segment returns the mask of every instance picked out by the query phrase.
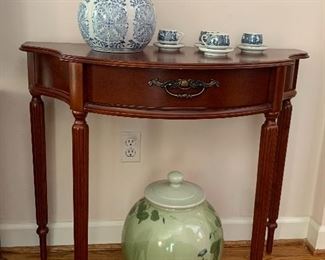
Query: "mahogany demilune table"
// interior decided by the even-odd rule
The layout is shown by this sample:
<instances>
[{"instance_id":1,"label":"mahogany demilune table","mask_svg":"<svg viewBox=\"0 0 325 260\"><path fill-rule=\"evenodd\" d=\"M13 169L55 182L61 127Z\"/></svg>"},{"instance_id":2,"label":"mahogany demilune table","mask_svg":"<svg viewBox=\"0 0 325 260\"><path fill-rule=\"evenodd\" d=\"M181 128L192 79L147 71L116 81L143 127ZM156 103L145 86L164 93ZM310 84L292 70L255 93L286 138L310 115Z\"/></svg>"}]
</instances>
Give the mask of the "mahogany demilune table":
<instances>
[{"instance_id":1,"label":"mahogany demilune table","mask_svg":"<svg viewBox=\"0 0 325 260\"><path fill-rule=\"evenodd\" d=\"M46 238L48 231L48 217L44 107L41 96L46 96L62 100L70 106L75 119L72 128L73 160L73 188L75 260L88 260L88 191L89 131L86 119L87 113L92 113L128 117L170 119L208 119L243 116L264 113L265 121L261 128L260 142L250 260L263 260L266 230L268 229L266 252L270 254L272 250L275 231L277 223L292 107L290 100L296 95L296 88L299 60L308 57L307 53L299 50L279 49L271 49L260 55L246 55L237 50L227 57L216 59L206 58L194 48L187 47L177 53L163 53L152 47L147 47L142 53L128 54L111 54L92 51L84 44L46 43L27 42L21 46L21 50L26 51L28 56L28 67L29 89L32 96L30 107L36 207L41 260L47 260Z\"/></svg>"}]
</instances>

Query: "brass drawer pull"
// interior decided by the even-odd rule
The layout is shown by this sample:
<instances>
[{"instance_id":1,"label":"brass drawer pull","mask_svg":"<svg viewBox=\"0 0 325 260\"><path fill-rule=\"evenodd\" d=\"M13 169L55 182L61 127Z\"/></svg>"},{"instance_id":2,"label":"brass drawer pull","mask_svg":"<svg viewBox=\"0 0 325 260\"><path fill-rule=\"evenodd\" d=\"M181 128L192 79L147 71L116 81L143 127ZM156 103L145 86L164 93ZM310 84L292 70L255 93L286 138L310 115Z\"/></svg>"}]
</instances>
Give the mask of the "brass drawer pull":
<instances>
[{"instance_id":1,"label":"brass drawer pull","mask_svg":"<svg viewBox=\"0 0 325 260\"><path fill-rule=\"evenodd\" d=\"M220 87L220 83L218 81L211 79L208 83L198 80L186 79L188 80L181 79L162 82L158 79L153 79L148 82L149 86L154 87L159 87L163 89L170 95L177 98L181 98L188 99L196 97L202 94L207 88L216 87Z\"/></svg>"}]
</instances>

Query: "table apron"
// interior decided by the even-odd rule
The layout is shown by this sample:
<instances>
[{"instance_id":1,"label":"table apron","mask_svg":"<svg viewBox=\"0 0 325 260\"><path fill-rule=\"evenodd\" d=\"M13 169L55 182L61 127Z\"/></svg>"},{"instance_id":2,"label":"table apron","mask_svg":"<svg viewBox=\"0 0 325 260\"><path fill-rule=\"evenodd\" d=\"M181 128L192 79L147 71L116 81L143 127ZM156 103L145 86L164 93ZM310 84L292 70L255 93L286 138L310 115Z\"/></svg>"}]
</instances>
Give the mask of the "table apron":
<instances>
[{"instance_id":1,"label":"table apron","mask_svg":"<svg viewBox=\"0 0 325 260\"><path fill-rule=\"evenodd\" d=\"M295 94L294 83L294 64L282 67L246 68L233 70L220 68L204 70L161 69L147 68L132 68L87 64L83 64L82 77L83 84L80 84L84 94L82 101L85 111L94 113L132 117L178 119L191 119L229 117L264 113L272 111L278 112L282 109L278 106L283 100L292 98ZM58 98L71 105L72 101L70 84L72 75L69 71L69 63L52 56L44 54L29 55L29 65L33 68L30 83L30 92L34 95L38 94Z\"/></svg>"}]
</instances>

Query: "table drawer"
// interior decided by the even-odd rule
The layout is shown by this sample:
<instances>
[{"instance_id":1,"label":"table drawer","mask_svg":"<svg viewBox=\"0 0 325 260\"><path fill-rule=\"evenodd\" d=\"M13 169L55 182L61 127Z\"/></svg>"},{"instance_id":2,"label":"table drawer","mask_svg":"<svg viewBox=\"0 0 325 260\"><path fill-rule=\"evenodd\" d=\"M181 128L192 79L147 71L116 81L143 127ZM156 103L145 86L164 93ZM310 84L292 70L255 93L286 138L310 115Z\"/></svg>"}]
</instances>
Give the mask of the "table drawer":
<instances>
[{"instance_id":1,"label":"table drawer","mask_svg":"<svg viewBox=\"0 0 325 260\"><path fill-rule=\"evenodd\" d=\"M110 106L120 106L122 103L124 107L157 109L162 108L175 108L179 109L194 108L203 108L212 109L254 106L271 102L269 93L271 93L273 85L271 79L274 72L272 68L230 70L172 70L128 68L113 67L109 68L102 66L85 66L85 71L84 75L87 75L84 81L87 93L88 100L86 102L92 104Z\"/></svg>"}]
</instances>

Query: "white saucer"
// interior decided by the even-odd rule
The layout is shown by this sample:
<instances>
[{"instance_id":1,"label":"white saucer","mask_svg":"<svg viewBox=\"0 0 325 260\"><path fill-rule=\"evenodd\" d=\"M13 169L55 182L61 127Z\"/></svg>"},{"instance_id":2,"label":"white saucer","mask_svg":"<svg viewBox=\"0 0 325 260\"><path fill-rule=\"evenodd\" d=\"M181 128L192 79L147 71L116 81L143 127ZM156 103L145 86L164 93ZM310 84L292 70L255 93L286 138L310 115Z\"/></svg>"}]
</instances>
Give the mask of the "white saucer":
<instances>
[{"instance_id":1,"label":"white saucer","mask_svg":"<svg viewBox=\"0 0 325 260\"><path fill-rule=\"evenodd\" d=\"M208 48L201 46L200 45L199 50L203 52L205 56L214 57L224 57L235 49L232 48L222 49L214 49Z\"/></svg>"},{"instance_id":2,"label":"white saucer","mask_svg":"<svg viewBox=\"0 0 325 260\"><path fill-rule=\"evenodd\" d=\"M208 49L221 50L225 50L231 48L228 46L212 46ZM206 48L208 47L204 44L197 42L199 43L195 43L194 46L200 49L200 47Z\"/></svg>"},{"instance_id":3,"label":"white saucer","mask_svg":"<svg viewBox=\"0 0 325 260\"><path fill-rule=\"evenodd\" d=\"M184 44L164 44L157 42L156 41L153 45L159 48L159 50L164 51L176 51L180 50L183 46L184 48Z\"/></svg>"},{"instance_id":4,"label":"white saucer","mask_svg":"<svg viewBox=\"0 0 325 260\"><path fill-rule=\"evenodd\" d=\"M265 45L262 44L254 44L242 43L239 45L243 46L252 47L260 47Z\"/></svg>"},{"instance_id":5,"label":"white saucer","mask_svg":"<svg viewBox=\"0 0 325 260\"><path fill-rule=\"evenodd\" d=\"M243 53L254 54L260 54L262 53L270 47L264 46L266 45L259 46L243 45L239 45L238 47Z\"/></svg>"}]
</instances>

